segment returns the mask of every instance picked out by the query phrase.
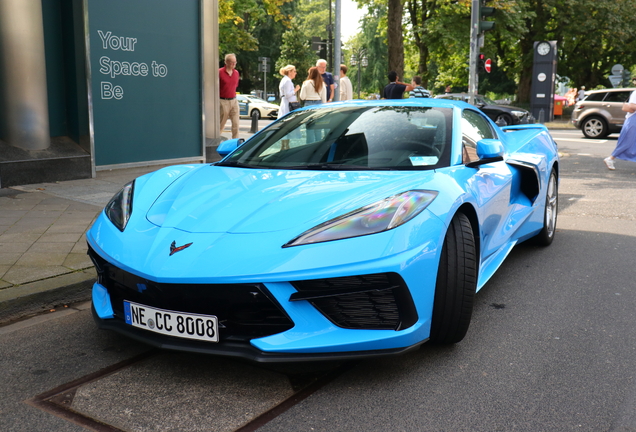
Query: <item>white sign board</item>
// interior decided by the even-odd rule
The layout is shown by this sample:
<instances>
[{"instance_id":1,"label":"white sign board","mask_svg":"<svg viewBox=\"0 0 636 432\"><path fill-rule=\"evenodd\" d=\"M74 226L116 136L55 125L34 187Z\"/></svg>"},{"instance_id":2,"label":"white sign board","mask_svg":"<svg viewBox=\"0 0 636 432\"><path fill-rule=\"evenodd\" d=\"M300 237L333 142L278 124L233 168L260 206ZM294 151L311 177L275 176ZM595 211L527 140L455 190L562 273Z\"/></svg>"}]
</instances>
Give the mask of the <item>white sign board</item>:
<instances>
[{"instance_id":1,"label":"white sign board","mask_svg":"<svg viewBox=\"0 0 636 432\"><path fill-rule=\"evenodd\" d=\"M622 75L611 75L608 77L611 83L614 88L621 87L622 85Z\"/></svg>"}]
</instances>

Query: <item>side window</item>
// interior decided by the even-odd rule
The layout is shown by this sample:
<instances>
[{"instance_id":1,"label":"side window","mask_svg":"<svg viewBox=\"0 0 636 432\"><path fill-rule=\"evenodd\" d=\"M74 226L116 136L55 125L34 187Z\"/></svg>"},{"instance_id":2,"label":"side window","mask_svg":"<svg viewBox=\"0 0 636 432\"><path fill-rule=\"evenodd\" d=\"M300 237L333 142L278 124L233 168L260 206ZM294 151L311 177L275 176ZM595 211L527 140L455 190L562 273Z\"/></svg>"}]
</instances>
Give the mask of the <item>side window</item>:
<instances>
[{"instance_id":1,"label":"side window","mask_svg":"<svg viewBox=\"0 0 636 432\"><path fill-rule=\"evenodd\" d=\"M603 92L598 92L600 93L594 93L586 95L584 100L589 102L590 101L603 101L604 98L607 93Z\"/></svg>"},{"instance_id":2,"label":"side window","mask_svg":"<svg viewBox=\"0 0 636 432\"><path fill-rule=\"evenodd\" d=\"M466 109L462 114L462 120L461 124L462 130L462 143L463 147L462 151L463 157L463 164L477 160L476 145L479 140L484 139L492 139L497 137L493 129L487 120L480 114L475 111Z\"/></svg>"},{"instance_id":3,"label":"side window","mask_svg":"<svg viewBox=\"0 0 636 432\"><path fill-rule=\"evenodd\" d=\"M631 93L630 91L621 91L617 92L608 92L606 97L603 102L618 102L622 103L628 100Z\"/></svg>"}]
</instances>

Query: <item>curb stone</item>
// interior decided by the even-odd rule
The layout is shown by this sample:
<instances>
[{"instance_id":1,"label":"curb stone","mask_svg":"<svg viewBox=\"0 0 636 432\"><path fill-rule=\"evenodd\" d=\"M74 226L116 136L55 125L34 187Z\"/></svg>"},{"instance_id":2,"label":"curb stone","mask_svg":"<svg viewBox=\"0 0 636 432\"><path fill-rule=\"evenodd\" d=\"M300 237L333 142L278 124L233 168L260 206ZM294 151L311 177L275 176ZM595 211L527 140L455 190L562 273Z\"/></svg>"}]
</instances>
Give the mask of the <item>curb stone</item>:
<instances>
[{"instance_id":1,"label":"curb stone","mask_svg":"<svg viewBox=\"0 0 636 432\"><path fill-rule=\"evenodd\" d=\"M88 269L83 271L68 274L27 284L0 290L0 326L59 307L66 304L91 300L91 288L96 280L96 274L94 269Z\"/></svg>"}]
</instances>

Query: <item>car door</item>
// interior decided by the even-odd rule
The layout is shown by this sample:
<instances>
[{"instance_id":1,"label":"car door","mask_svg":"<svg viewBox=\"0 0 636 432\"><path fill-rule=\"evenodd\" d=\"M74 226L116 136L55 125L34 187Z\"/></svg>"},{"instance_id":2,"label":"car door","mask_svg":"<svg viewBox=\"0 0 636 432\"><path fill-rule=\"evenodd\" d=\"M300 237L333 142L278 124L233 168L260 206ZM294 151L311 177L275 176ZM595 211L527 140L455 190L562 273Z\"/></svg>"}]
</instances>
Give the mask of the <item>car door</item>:
<instances>
[{"instance_id":1,"label":"car door","mask_svg":"<svg viewBox=\"0 0 636 432\"><path fill-rule=\"evenodd\" d=\"M238 101L239 105L239 115L241 116L245 116L249 117L249 112L248 110L249 106L248 99L244 97L241 97L237 96Z\"/></svg>"},{"instance_id":2,"label":"car door","mask_svg":"<svg viewBox=\"0 0 636 432\"><path fill-rule=\"evenodd\" d=\"M631 95L631 91L626 90L624 91L609 91L603 100L602 104L606 110L610 113L610 117L609 122L614 125L618 126L622 126L624 122L625 118L625 114L622 110L623 103L627 101Z\"/></svg>"},{"instance_id":3,"label":"car door","mask_svg":"<svg viewBox=\"0 0 636 432\"><path fill-rule=\"evenodd\" d=\"M465 186L467 192L471 194L477 206L477 211L480 222L481 254L482 260L486 260L490 256L507 247L514 229L510 224L512 207L511 202L512 172L510 167L503 160L480 165L475 168L467 168L475 171L467 180ZM478 159L476 148L478 141L484 139L498 139L498 134L483 114L473 110L465 109L462 114L461 124L462 132L462 161L465 165Z\"/></svg>"}]
</instances>

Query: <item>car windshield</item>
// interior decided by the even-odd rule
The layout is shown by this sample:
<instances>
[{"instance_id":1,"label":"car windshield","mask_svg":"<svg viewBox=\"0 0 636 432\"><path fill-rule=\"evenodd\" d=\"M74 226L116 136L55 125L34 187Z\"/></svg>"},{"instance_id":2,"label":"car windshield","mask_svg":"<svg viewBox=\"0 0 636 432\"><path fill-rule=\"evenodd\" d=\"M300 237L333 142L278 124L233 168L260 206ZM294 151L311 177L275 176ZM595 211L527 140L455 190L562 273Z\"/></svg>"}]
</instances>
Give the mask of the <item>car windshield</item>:
<instances>
[{"instance_id":1,"label":"car windshield","mask_svg":"<svg viewBox=\"0 0 636 432\"><path fill-rule=\"evenodd\" d=\"M326 107L294 112L255 136L225 159L219 165L257 168L335 170L387 170L431 169L449 165L452 111L448 108L401 106L381 106L367 105L347 107Z\"/></svg>"},{"instance_id":2,"label":"car windshield","mask_svg":"<svg viewBox=\"0 0 636 432\"><path fill-rule=\"evenodd\" d=\"M491 99L485 96L479 95L476 98L476 102L480 104L489 105L497 105L497 103Z\"/></svg>"}]
</instances>

